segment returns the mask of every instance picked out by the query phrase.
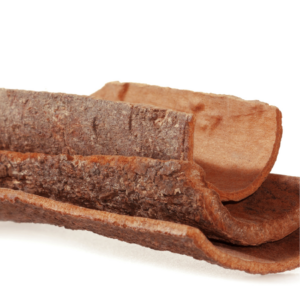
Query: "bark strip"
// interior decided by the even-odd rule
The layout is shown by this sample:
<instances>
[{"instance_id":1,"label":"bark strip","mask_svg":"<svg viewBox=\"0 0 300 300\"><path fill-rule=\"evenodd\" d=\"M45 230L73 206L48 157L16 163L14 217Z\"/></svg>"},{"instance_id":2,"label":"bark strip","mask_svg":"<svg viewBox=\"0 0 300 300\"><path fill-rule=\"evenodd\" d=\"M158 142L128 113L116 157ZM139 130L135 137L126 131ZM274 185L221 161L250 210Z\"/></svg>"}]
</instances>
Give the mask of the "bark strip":
<instances>
[{"instance_id":1,"label":"bark strip","mask_svg":"<svg viewBox=\"0 0 300 300\"><path fill-rule=\"evenodd\" d=\"M193 159L193 140L194 120L192 114L178 112L166 109L157 108L153 106L96 100L85 96L16 90L10 90L0 89L0 150L53 154L87 155L115 155L148 157L166 160L173 159L186 161Z\"/></svg>"},{"instance_id":2,"label":"bark strip","mask_svg":"<svg viewBox=\"0 0 300 300\"><path fill-rule=\"evenodd\" d=\"M282 272L299 267L299 229L280 241L269 243L254 247L242 247L208 240L200 230L189 226L146 218L126 216L84 208L77 206L18 191L6 189L0 189L0 220L5 221L45 223L61 226L72 229L88 230L101 235L144 246L159 250L183 254L227 268L239 270L254 274L264 274Z\"/></svg>"},{"instance_id":3,"label":"bark strip","mask_svg":"<svg viewBox=\"0 0 300 300\"><path fill-rule=\"evenodd\" d=\"M88 157L63 155L50 155L31 153L25 154L0 150L0 187L21 190L25 192L92 209L105 211L118 214L162 220L184 224L201 229L208 237L242 245L256 245L271 241L279 240L299 228L299 203L298 199L299 183L299 178L286 176L272 175L256 193L243 201L228 205L228 209L221 203L219 195L214 191L208 188L204 178L204 172L196 163L172 160L164 161L147 158L115 156L92 156Z\"/></svg>"},{"instance_id":4,"label":"bark strip","mask_svg":"<svg viewBox=\"0 0 300 300\"><path fill-rule=\"evenodd\" d=\"M267 177L273 166L277 157L282 134L281 113L278 108L259 101L246 101L235 96L210 94L135 83L110 82L90 96L96 99L101 99L131 103L151 104L161 108L174 110L194 114L196 122L194 137L194 160L205 170L208 185L218 192L222 200L232 200L237 201L243 199L256 191Z\"/></svg>"}]
</instances>

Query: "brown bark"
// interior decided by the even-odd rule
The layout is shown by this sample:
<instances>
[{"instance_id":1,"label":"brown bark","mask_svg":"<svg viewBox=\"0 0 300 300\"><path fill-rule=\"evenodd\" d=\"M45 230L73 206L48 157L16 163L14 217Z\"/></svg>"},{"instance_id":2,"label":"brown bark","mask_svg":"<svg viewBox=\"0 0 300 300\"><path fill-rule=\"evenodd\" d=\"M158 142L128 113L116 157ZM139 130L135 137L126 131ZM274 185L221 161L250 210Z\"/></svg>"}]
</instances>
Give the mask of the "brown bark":
<instances>
[{"instance_id":1,"label":"brown bark","mask_svg":"<svg viewBox=\"0 0 300 300\"><path fill-rule=\"evenodd\" d=\"M194 120L193 115L150 106L97 100L84 96L15 90L0 89L0 150L6 150L22 152L33 152L50 154L95 155L117 155L149 157L163 159L191 160L193 156L193 140Z\"/></svg>"},{"instance_id":2,"label":"brown bark","mask_svg":"<svg viewBox=\"0 0 300 300\"><path fill-rule=\"evenodd\" d=\"M208 240L202 232L198 229L185 225L139 217L134 217L99 211L85 208L18 191L6 189L0 189L0 220L6 221L44 223L62 226L72 229L79 229L88 230L109 237L159 250L166 250L177 253L188 255L200 260L205 260L210 263L219 265L223 267L240 270L254 274L264 274L281 272L299 267L299 229L280 241L267 243L256 247L245 247L226 244Z\"/></svg>"},{"instance_id":3,"label":"brown bark","mask_svg":"<svg viewBox=\"0 0 300 300\"><path fill-rule=\"evenodd\" d=\"M18 222L48 223L74 229L86 229L96 233L160 250L167 250L192 256L228 268L243 270L247 272L264 274L289 270L299 266L299 178L272 174L263 182L276 158L281 136L280 110L262 103L256 102L250 103L234 97L180 91L139 85L111 83L98 93L117 94L112 97L123 101L128 97L141 97L145 103L159 105L159 98L164 100L163 108L94 99L90 97L70 95L0 89L0 148L30 153L0 151L0 220L10 220ZM200 152L195 148L194 159L204 148L206 152L197 162L204 166L210 182L205 181L205 173L200 166L192 162L194 145L193 133L195 120L191 114L172 111L167 108L176 109L197 114L196 134L201 126L203 136L195 138L195 142L202 140ZM261 187L253 194L242 201L222 203L220 198L238 200L254 192L263 181ZM180 106L188 103L191 107L185 110ZM247 149L251 137L253 149ZM118 154L113 157L106 154ZM246 247L238 245L256 245Z\"/></svg>"},{"instance_id":4,"label":"brown bark","mask_svg":"<svg viewBox=\"0 0 300 300\"><path fill-rule=\"evenodd\" d=\"M204 171L195 163L172 160L166 161L135 157L111 156L93 156L89 157L62 155L26 154L4 151L0 151L0 187L23 190L28 193L34 194L84 207L125 215L155 219L185 224L201 229L207 237L243 245L256 245L271 241L279 240L299 228L299 178L286 176L271 175L258 191L243 201L224 206L216 192L208 188L204 178Z\"/></svg>"},{"instance_id":5,"label":"brown bark","mask_svg":"<svg viewBox=\"0 0 300 300\"><path fill-rule=\"evenodd\" d=\"M206 177L210 187L217 191L220 195L222 200L232 200L237 201L245 198L257 190L271 170L276 160L282 135L281 118L281 113L278 108L259 101L246 101L233 96L210 94L132 83L109 82L102 88L90 96L96 99L103 99L113 101L150 104L159 107L194 114L196 119L194 139L194 160L206 171Z\"/></svg>"}]
</instances>

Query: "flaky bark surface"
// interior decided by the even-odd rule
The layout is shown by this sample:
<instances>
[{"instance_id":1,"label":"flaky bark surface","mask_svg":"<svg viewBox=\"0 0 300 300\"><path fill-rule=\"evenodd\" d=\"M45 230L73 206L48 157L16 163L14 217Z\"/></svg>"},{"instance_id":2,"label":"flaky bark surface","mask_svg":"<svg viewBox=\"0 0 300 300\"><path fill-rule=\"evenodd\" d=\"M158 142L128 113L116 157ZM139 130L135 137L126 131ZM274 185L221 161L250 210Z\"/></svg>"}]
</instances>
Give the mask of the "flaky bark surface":
<instances>
[{"instance_id":1,"label":"flaky bark surface","mask_svg":"<svg viewBox=\"0 0 300 300\"><path fill-rule=\"evenodd\" d=\"M204 179L204 171L195 163L172 160L164 161L146 158L115 156L93 156L89 157L62 155L28 154L5 151L0 151L0 187L15 189L84 207L125 215L156 219L185 224L199 228L210 238L218 239L233 243L245 245L255 245L270 241L279 240L299 228L299 178L286 176L272 175L256 193L243 201L228 205L228 210L221 202L219 196L216 192L208 188Z\"/></svg>"},{"instance_id":2,"label":"flaky bark surface","mask_svg":"<svg viewBox=\"0 0 300 300\"><path fill-rule=\"evenodd\" d=\"M282 135L281 118L281 112L275 107L259 101L246 101L233 96L210 94L132 83L109 82L102 88L90 96L96 99L104 99L112 101L119 101L149 104L168 109L184 112L193 113L196 118L194 141L194 159L205 170L210 187L216 190L220 195L222 200L241 200L255 192L265 179L271 170L276 160Z\"/></svg>"},{"instance_id":3,"label":"flaky bark surface","mask_svg":"<svg viewBox=\"0 0 300 300\"><path fill-rule=\"evenodd\" d=\"M166 250L177 253L188 255L200 260L205 260L210 263L219 265L223 267L240 270L254 274L264 274L281 272L299 267L299 231L297 230L280 241L269 243L254 247L241 247L208 240L200 230L189 226L163 221L153 220L146 218L126 216L84 208L72 204L64 203L38 196L8 189L0 189L0 220L6 221L44 223L62 226L72 229L79 229L88 230L109 237L159 250Z\"/></svg>"},{"instance_id":4,"label":"flaky bark surface","mask_svg":"<svg viewBox=\"0 0 300 300\"><path fill-rule=\"evenodd\" d=\"M22 152L33 152L50 154L93 155L116 155L150 157L160 159L192 160L193 156L193 136L194 124L193 115L145 105L130 104L120 102L100 101L84 96L42 92L0 89L0 150L6 150Z\"/></svg>"}]
</instances>

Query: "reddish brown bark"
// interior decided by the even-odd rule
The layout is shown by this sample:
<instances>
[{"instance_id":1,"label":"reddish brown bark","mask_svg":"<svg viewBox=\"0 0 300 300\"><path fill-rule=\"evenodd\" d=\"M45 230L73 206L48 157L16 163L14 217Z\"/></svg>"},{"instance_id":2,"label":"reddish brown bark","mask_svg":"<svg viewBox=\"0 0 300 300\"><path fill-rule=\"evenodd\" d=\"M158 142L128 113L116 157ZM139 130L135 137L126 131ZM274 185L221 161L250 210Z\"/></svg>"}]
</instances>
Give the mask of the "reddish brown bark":
<instances>
[{"instance_id":1,"label":"reddish brown bark","mask_svg":"<svg viewBox=\"0 0 300 300\"><path fill-rule=\"evenodd\" d=\"M0 168L1 172L0 187L15 189L84 207L126 215L156 219L189 225L201 229L208 237L242 245L257 245L265 242L279 240L299 228L299 203L298 199L299 183L299 178L286 176L271 175L257 192L243 201L224 206L216 192L208 188L204 178L204 172L196 163L172 160L168 161L163 161L146 158L115 156L93 156L89 157L60 155L56 156L41 154L23 154L14 152L0 151Z\"/></svg>"},{"instance_id":2,"label":"reddish brown bark","mask_svg":"<svg viewBox=\"0 0 300 300\"><path fill-rule=\"evenodd\" d=\"M299 266L299 178L272 174L263 182L276 158L281 138L281 115L279 110L259 102L250 103L231 96L221 96L138 85L111 83L94 96L95 98L104 93L115 100L141 102L158 105L163 98L162 108L94 99L82 96L0 89L0 148L30 153L0 151L0 220L10 220L18 222L48 223L73 229L86 229L96 233L160 250L167 250L192 256L224 267L264 274L289 270ZM195 142L202 140L201 149L195 148L195 160L205 168L209 182L205 181L205 173L200 166L192 162L194 122L193 115L169 110L169 108L195 113L197 121ZM255 191L262 182L262 186L253 194L242 201L222 204L221 199L239 200ZM201 159L196 158L203 149L207 151ZM252 138L252 150L247 148L249 138ZM103 155L87 156L93 154L117 154L118 156ZM199 123L203 134L199 138ZM189 109L181 108L188 103ZM238 245L257 245L247 247Z\"/></svg>"},{"instance_id":3,"label":"reddish brown bark","mask_svg":"<svg viewBox=\"0 0 300 300\"><path fill-rule=\"evenodd\" d=\"M209 186L218 192L222 200L241 200L255 192L269 174L276 160L282 135L281 118L281 113L278 108L259 101L246 101L233 96L209 94L134 83L109 82L102 88L90 96L96 99L103 99L113 101L121 101L129 103L137 103L150 104L159 107L194 114L196 119L194 139L194 159L205 171Z\"/></svg>"},{"instance_id":4,"label":"reddish brown bark","mask_svg":"<svg viewBox=\"0 0 300 300\"><path fill-rule=\"evenodd\" d=\"M166 250L177 253L188 255L200 260L205 260L210 263L219 265L223 267L240 270L254 274L264 274L281 272L299 267L299 231L297 230L280 241L267 243L260 246L252 247L235 246L208 240L200 230L190 226L146 218L126 216L84 208L77 206L18 191L6 189L0 189L0 220L6 221L44 223L62 226L72 229L79 229L88 230L109 237L159 250Z\"/></svg>"},{"instance_id":5,"label":"reddish brown bark","mask_svg":"<svg viewBox=\"0 0 300 300\"><path fill-rule=\"evenodd\" d=\"M191 160L193 156L193 139L194 121L192 115L165 109L156 108L152 106L123 103L119 102L101 101L84 96L42 92L0 89L0 150L53 154L92 155L116 155L150 157L166 160L170 159Z\"/></svg>"}]
</instances>

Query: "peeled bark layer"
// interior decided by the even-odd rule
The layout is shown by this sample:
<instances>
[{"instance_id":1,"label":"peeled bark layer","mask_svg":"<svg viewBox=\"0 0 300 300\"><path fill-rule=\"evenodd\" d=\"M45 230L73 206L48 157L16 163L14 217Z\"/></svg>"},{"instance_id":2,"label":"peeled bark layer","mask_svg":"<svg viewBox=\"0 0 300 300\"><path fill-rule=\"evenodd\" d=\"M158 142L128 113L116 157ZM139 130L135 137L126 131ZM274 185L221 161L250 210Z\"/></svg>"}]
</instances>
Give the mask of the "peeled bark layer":
<instances>
[{"instance_id":1,"label":"peeled bark layer","mask_svg":"<svg viewBox=\"0 0 300 300\"><path fill-rule=\"evenodd\" d=\"M210 263L219 265L225 268L235 269L254 274L264 274L281 272L299 267L299 229L280 241L267 243L260 246L252 247L235 246L208 240L200 230L189 226L163 221L153 220L146 218L126 216L84 208L72 204L64 203L38 196L8 189L0 189L0 220L5 221L45 223L61 226L72 229L88 230L101 235L144 246L159 250L166 250L177 253L188 255L200 260L205 260Z\"/></svg>"},{"instance_id":2,"label":"peeled bark layer","mask_svg":"<svg viewBox=\"0 0 300 300\"><path fill-rule=\"evenodd\" d=\"M255 192L265 179L271 170L276 160L282 135L281 114L278 108L259 101L246 101L233 96L209 94L134 83L109 82L102 88L90 96L96 99L103 99L113 101L122 101L132 103L140 103L154 105L158 107L195 114L196 120L194 142L194 160L206 171L206 177L210 187L217 191L220 195L222 200L241 200Z\"/></svg>"},{"instance_id":3,"label":"peeled bark layer","mask_svg":"<svg viewBox=\"0 0 300 300\"><path fill-rule=\"evenodd\" d=\"M299 267L299 177L268 174L276 159L282 132L280 110L258 101L245 101L236 97L189 92L136 84L110 83L91 97L72 95L0 89L0 150L9 150L0 152L0 221L47 223L73 229L84 229L106 236L160 250L166 250L192 256L224 267L262 274L280 272ZM195 122L197 135L193 138ZM220 200L234 200L223 204Z\"/></svg>"},{"instance_id":4,"label":"peeled bark layer","mask_svg":"<svg viewBox=\"0 0 300 300\"><path fill-rule=\"evenodd\" d=\"M93 156L87 157L63 155L51 155L31 153L25 154L0 150L0 187L5 188L22 190L28 193L34 194L88 208L120 214L168 221L189 225L200 229L210 238L243 245L256 245L281 239L299 228L299 178L272 174L258 191L243 201L224 206L216 192L208 188L204 176L204 172L196 163L172 160L166 161L146 158L115 156Z\"/></svg>"},{"instance_id":5,"label":"peeled bark layer","mask_svg":"<svg viewBox=\"0 0 300 300\"><path fill-rule=\"evenodd\" d=\"M55 93L0 89L0 150L53 154L90 155L116 155L150 157L160 159L193 160L193 140L194 122L193 115L150 106L97 100L84 96Z\"/></svg>"}]
</instances>

